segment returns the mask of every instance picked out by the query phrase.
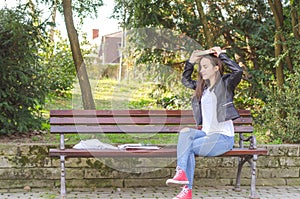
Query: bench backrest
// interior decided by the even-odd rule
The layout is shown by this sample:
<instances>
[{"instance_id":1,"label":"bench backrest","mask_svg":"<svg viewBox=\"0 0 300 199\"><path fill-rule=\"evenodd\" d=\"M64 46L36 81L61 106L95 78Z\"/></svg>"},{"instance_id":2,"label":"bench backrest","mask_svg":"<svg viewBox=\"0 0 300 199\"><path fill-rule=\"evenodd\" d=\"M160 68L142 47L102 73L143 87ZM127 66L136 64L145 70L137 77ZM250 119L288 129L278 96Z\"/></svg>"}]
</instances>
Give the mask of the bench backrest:
<instances>
[{"instance_id":1,"label":"bench backrest","mask_svg":"<svg viewBox=\"0 0 300 199\"><path fill-rule=\"evenodd\" d=\"M184 127L195 127L195 121L191 110L50 110L50 122L51 128L50 132L53 134L67 134L82 133L80 134L91 133L177 133ZM241 117L233 121L234 122L235 133L253 133L252 119L250 111L246 110L239 110Z\"/></svg>"}]
</instances>

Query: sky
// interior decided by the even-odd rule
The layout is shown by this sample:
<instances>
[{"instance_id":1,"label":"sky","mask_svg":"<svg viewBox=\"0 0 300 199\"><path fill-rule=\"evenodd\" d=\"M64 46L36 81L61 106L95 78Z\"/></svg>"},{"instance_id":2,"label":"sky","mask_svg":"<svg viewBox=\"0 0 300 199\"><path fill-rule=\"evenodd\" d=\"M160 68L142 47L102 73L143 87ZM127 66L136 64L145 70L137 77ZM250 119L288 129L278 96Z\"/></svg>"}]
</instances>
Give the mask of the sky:
<instances>
[{"instance_id":1,"label":"sky","mask_svg":"<svg viewBox=\"0 0 300 199\"><path fill-rule=\"evenodd\" d=\"M118 23L115 19L111 19L109 18L112 14L114 5L114 1L112 0L103 0L104 5L100 7L99 11L98 12L98 17L97 19L93 19L89 18L85 19L82 27L82 31L86 33L87 33L88 40L92 39L92 29L99 29L99 33L100 39L102 35L104 35L116 32L120 30ZM63 16L59 15L57 15L57 27L61 32L63 37L66 37L67 35L65 26ZM20 1L18 0L0 0L0 8L4 7L5 6L12 7L16 5L16 2Z\"/></svg>"},{"instance_id":2,"label":"sky","mask_svg":"<svg viewBox=\"0 0 300 199\"><path fill-rule=\"evenodd\" d=\"M99 29L99 33L100 39L102 35L104 35L116 32L120 30L118 23L115 19L111 19L109 18L112 14L113 13L114 1L112 0L103 0L104 5L100 7L100 8L98 12L98 18L96 19L89 18L85 19L81 30L87 33L88 40L92 38L92 29ZM62 33L66 36L66 32L65 27L63 16L58 16L58 20L57 21L59 29L63 31Z\"/></svg>"}]
</instances>

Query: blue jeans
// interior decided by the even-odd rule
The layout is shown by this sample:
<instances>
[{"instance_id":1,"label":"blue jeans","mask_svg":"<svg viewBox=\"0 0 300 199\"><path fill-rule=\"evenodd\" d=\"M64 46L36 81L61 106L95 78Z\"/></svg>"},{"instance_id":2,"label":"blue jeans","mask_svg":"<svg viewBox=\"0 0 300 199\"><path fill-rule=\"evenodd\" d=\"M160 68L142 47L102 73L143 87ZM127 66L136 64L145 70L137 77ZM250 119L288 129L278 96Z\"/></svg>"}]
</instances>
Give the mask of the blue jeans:
<instances>
[{"instance_id":1,"label":"blue jeans","mask_svg":"<svg viewBox=\"0 0 300 199\"><path fill-rule=\"evenodd\" d=\"M185 128L180 131L178 140L177 151L177 166L181 169L185 171L190 184L187 186L192 190L194 174L195 166L195 155L202 156L217 156L222 154L232 149L234 144L234 137L230 137L222 134L217 133L208 135L203 131L195 129L189 128Z\"/></svg>"}]
</instances>

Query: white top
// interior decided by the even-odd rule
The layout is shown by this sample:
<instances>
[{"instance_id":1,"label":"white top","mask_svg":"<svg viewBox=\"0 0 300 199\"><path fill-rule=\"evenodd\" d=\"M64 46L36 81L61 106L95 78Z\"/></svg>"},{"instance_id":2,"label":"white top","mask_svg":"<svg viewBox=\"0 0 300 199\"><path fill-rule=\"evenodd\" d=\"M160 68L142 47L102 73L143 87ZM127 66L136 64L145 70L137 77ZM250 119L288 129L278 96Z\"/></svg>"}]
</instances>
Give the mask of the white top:
<instances>
[{"instance_id":1,"label":"white top","mask_svg":"<svg viewBox=\"0 0 300 199\"><path fill-rule=\"evenodd\" d=\"M229 136L234 136L234 129L233 122L232 120L228 120L223 122L218 122L217 117L217 98L213 91L210 91L209 89L205 89L207 90L204 90L203 95L201 99L202 119L202 130L207 134L219 133L222 134Z\"/></svg>"}]
</instances>

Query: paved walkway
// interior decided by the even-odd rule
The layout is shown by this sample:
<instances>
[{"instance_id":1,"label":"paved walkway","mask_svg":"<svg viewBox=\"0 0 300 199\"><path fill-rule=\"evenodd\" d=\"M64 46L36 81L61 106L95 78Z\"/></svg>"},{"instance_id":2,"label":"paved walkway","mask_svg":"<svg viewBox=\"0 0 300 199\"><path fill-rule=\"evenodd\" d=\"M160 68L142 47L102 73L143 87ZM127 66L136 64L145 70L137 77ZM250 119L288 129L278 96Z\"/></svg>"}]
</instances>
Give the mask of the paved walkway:
<instances>
[{"instance_id":1,"label":"paved walkway","mask_svg":"<svg viewBox=\"0 0 300 199\"><path fill-rule=\"evenodd\" d=\"M111 199L123 198L134 199L166 199L174 197L178 193L178 188L170 187L162 187L160 188L154 187L152 188L127 188L114 190L109 188L103 189L98 189L92 192L90 191L69 191L68 195L68 199L96 199L100 198ZM243 199L248 198L249 194L249 187L243 187L241 192L236 192L232 190L232 187L195 187L193 191L194 198L201 199ZM300 186L295 187L293 186L279 186L271 187L265 186L263 187L257 187L257 192L261 199L300 199ZM59 199L59 194L57 190L53 191L47 190L33 190L28 192L23 190L14 190L9 192L0 189L0 198L3 199Z\"/></svg>"}]
</instances>

